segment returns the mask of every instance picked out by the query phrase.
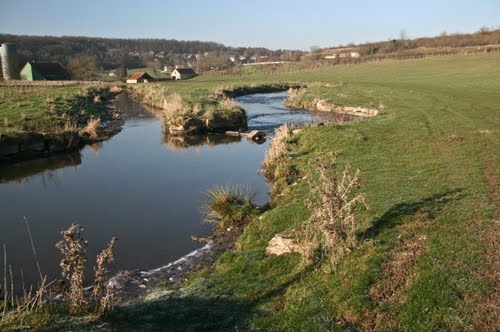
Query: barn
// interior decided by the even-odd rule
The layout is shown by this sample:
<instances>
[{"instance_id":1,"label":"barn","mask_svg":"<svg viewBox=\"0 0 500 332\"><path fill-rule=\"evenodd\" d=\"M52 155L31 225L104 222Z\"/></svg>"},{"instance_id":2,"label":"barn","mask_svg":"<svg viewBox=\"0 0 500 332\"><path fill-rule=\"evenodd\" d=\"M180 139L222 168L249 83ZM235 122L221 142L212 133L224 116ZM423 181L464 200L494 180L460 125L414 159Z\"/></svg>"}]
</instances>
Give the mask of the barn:
<instances>
[{"instance_id":1,"label":"barn","mask_svg":"<svg viewBox=\"0 0 500 332\"><path fill-rule=\"evenodd\" d=\"M146 83L155 79L147 73L145 72L137 72L128 77L126 82L129 83Z\"/></svg>"},{"instance_id":2,"label":"barn","mask_svg":"<svg viewBox=\"0 0 500 332\"><path fill-rule=\"evenodd\" d=\"M70 80L70 75L64 67L60 63L56 62L27 62L20 72L20 77L22 80L33 81L46 80L50 81L59 80Z\"/></svg>"},{"instance_id":3,"label":"barn","mask_svg":"<svg viewBox=\"0 0 500 332\"><path fill-rule=\"evenodd\" d=\"M196 76L197 75L192 68L176 68L172 71L171 75L171 79L176 80L182 80L191 78Z\"/></svg>"}]
</instances>

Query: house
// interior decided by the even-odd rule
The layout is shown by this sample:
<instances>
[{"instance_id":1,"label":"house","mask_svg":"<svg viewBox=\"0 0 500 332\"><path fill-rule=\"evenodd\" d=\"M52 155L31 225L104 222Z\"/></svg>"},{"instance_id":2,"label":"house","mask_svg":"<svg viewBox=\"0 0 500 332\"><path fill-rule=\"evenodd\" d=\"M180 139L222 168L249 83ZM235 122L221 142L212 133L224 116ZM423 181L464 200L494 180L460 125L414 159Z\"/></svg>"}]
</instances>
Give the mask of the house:
<instances>
[{"instance_id":1,"label":"house","mask_svg":"<svg viewBox=\"0 0 500 332\"><path fill-rule=\"evenodd\" d=\"M70 80L70 75L64 67L60 63L56 62L27 62L20 72L20 76L22 80L32 81L45 80Z\"/></svg>"},{"instance_id":2,"label":"house","mask_svg":"<svg viewBox=\"0 0 500 332\"><path fill-rule=\"evenodd\" d=\"M179 80L188 79L196 76L197 75L192 68L176 68L172 71L171 75L171 79L175 80Z\"/></svg>"},{"instance_id":3,"label":"house","mask_svg":"<svg viewBox=\"0 0 500 332\"><path fill-rule=\"evenodd\" d=\"M146 83L153 80L155 79L147 73L145 72L136 72L126 79L126 83Z\"/></svg>"}]
</instances>

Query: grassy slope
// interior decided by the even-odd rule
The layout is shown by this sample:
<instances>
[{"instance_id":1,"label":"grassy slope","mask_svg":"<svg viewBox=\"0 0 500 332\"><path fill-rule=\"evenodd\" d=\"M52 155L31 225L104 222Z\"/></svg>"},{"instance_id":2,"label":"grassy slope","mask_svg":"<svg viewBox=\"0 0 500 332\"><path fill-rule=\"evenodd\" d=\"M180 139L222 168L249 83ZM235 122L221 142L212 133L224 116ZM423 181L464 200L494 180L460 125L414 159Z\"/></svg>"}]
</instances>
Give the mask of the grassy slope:
<instances>
[{"instance_id":1,"label":"grassy slope","mask_svg":"<svg viewBox=\"0 0 500 332\"><path fill-rule=\"evenodd\" d=\"M210 91L218 86L301 80L329 84L310 88L304 97L332 100L339 104L384 107L384 113L376 118L341 125L309 128L293 137L289 145L298 156L288 162L305 174L314 174L311 164L315 156L332 151L342 151L341 163L348 160L362 171L363 192L367 195L371 210L359 212L360 232L365 246L345 257L334 273L323 267L312 268L303 265L296 254L270 258L265 255L265 245L277 232L298 227L308 216L304 201L309 192L308 179L290 187L288 194L274 198L273 208L249 224L238 244L238 250L223 255L212 272L203 272L192 278L186 291L178 296L160 296L155 300L113 311L104 321L96 321L94 326L142 330L161 329L184 330L188 329L297 331L356 330L469 330L494 329L498 315L494 300L498 298L498 277L494 273L497 254L491 246L498 237L492 230L492 221L499 218L498 192L500 161L500 130L499 125L500 55L491 54L465 57L448 57L334 67L326 70L264 76L257 73L240 77L200 77L175 86ZM459 135L463 140L449 141L449 135Z\"/></svg>"},{"instance_id":2,"label":"grassy slope","mask_svg":"<svg viewBox=\"0 0 500 332\"><path fill-rule=\"evenodd\" d=\"M216 266L215 273L205 273L191 281L191 288L186 296L159 300L134 309L136 316L129 324L141 328L147 324L176 327L231 328L235 326L266 330L347 330L351 329L443 330L492 328L499 311L493 308L495 296L493 272L492 258L484 255L490 243L484 241L498 215L498 190L500 162L499 115L500 58L497 54L466 57L449 57L335 67L330 70L273 76L272 80L304 80L331 84L326 86L310 88L308 94L341 104L384 107L384 114L376 118L342 125L311 128L298 134L292 139L291 147L299 156L289 162L305 174L313 172L310 165L315 156L332 151L343 151L342 158L362 170L363 191L367 194L371 208L368 212L360 211L360 231L365 246L345 258L335 273L323 268L304 267L298 256L265 257L265 245L278 232L296 227L309 216L303 203L308 191L307 180L291 187L291 193L274 199L274 208L250 224L238 244L239 250L225 254ZM141 316L154 314L154 320L143 321ZM450 142L449 135L458 135L462 140Z\"/></svg>"}]
</instances>

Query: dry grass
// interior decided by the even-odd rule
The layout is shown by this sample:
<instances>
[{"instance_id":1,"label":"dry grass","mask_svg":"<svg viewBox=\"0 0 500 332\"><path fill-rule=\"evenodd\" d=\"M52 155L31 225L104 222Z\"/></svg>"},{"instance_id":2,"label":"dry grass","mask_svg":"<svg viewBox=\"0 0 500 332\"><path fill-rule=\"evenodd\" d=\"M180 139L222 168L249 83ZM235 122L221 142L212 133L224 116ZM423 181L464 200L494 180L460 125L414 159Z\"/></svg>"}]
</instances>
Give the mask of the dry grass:
<instances>
[{"instance_id":1,"label":"dry grass","mask_svg":"<svg viewBox=\"0 0 500 332\"><path fill-rule=\"evenodd\" d=\"M89 134L91 138L95 138L99 136L99 131L101 127L101 119L99 118L92 118L88 120L87 124L83 129L82 131Z\"/></svg>"},{"instance_id":2,"label":"dry grass","mask_svg":"<svg viewBox=\"0 0 500 332\"><path fill-rule=\"evenodd\" d=\"M168 99L164 99L162 107L163 111L163 116L166 121L173 118L187 113L187 110L183 102L182 98L180 94L176 92L169 95Z\"/></svg>"},{"instance_id":3,"label":"dry grass","mask_svg":"<svg viewBox=\"0 0 500 332\"><path fill-rule=\"evenodd\" d=\"M207 196L203 204L202 208L205 219L206 222L218 224L217 225L222 228L227 228L239 225L249 220L255 209L255 205L253 201L254 194L247 188L229 185L223 186L217 185L206 192Z\"/></svg>"},{"instance_id":4,"label":"dry grass","mask_svg":"<svg viewBox=\"0 0 500 332\"><path fill-rule=\"evenodd\" d=\"M28 220L24 218L37 267L40 277L40 282L36 291L34 293L32 285L28 291L25 287L24 280L22 280L23 288L23 293L21 297L15 296L14 287L14 281L12 269L12 265L9 265L9 272L7 275L7 253L6 246L4 243L3 250L4 265L3 290L0 285L0 289L3 293L3 304L2 313L0 316L0 329L2 324L20 315L28 313L43 306L47 302L49 290L51 283L47 283L47 278L42 273L35 248ZM10 283L10 293L7 287Z\"/></svg>"},{"instance_id":5,"label":"dry grass","mask_svg":"<svg viewBox=\"0 0 500 332\"><path fill-rule=\"evenodd\" d=\"M279 164L283 163L288 156L289 151L287 145L287 140L291 137L293 129L290 125L285 124L276 129L274 138L270 144L262 163L262 174L269 180L274 180L280 177L279 170Z\"/></svg>"},{"instance_id":6,"label":"dry grass","mask_svg":"<svg viewBox=\"0 0 500 332\"><path fill-rule=\"evenodd\" d=\"M359 205L367 207L365 194L354 193L361 186L359 169L353 174L349 163L346 163L342 175L338 174L337 165L338 152L332 156L330 162L324 157L317 158L315 165L319 175L319 180L311 184L312 199L308 199L306 203L311 212L310 218L303 224L304 232L301 241L304 248L304 257L308 263L318 258L327 258L330 262L334 268L340 257L360 245L356 234L358 227L354 213L354 209Z\"/></svg>"}]
</instances>

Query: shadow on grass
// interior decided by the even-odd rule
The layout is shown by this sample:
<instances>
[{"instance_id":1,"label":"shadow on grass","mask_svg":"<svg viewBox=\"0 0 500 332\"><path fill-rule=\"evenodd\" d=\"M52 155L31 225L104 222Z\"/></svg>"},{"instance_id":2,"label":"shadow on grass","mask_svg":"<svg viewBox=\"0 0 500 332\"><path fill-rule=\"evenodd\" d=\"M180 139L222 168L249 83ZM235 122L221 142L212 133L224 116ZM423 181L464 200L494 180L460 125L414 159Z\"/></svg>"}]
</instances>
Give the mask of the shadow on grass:
<instances>
[{"instance_id":1,"label":"shadow on grass","mask_svg":"<svg viewBox=\"0 0 500 332\"><path fill-rule=\"evenodd\" d=\"M427 198L414 202L406 202L397 204L384 213L381 217L373 221L372 226L365 231L361 236L364 239L372 239L377 237L382 232L393 228L402 223L404 217L413 216L419 213L426 216L427 219L433 219L433 215L439 212L444 206L450 202L462 199L466 195L460 194L463 190L462 188L457 188L438 194L433 195Z\"/></svg>"},{"instance_id":2,"label":"shadow on grass","mask_svg":"<svg viewBox=\"0 0 500 332\"><path fill-rule=\"evenodd\" d=\"M110 324L113 329L120 330L153 331L180 331L215 330L220 331L229 330L233 331L238 330L245 330L246 318L253 309L253 305L242 300L240 301L222 297L204 298L189 296L184 297L174 297L147 302L142 304L118 308L110 312L104 320Z\"/></svg>"},{"instance_id":3,"label":"shadow on grass","mask_svg":"<svg viewBox=\"0 0 500 332\"><path fill-rule=\"evenodd\" d=\"M238 290L231 290L229 283L227 293L237 293L233 295L222 294L203 297L190 295L186 296L173 295L169 297L140 304L116 308L111 311L104 320L114 330L158 331L249 331L248 320L249 316L266 315L257 307L264 303L269 303L274 298L280 297L285 293L289 286L304 278L305 274L312 272L312 268L308 267L303 271L292 276L286 281L266 291L266 283L262 284L263 292L251 298L242 294L238 295ZM250 280L250 283L256 282Z\"/></svg>"}]
</instances>

